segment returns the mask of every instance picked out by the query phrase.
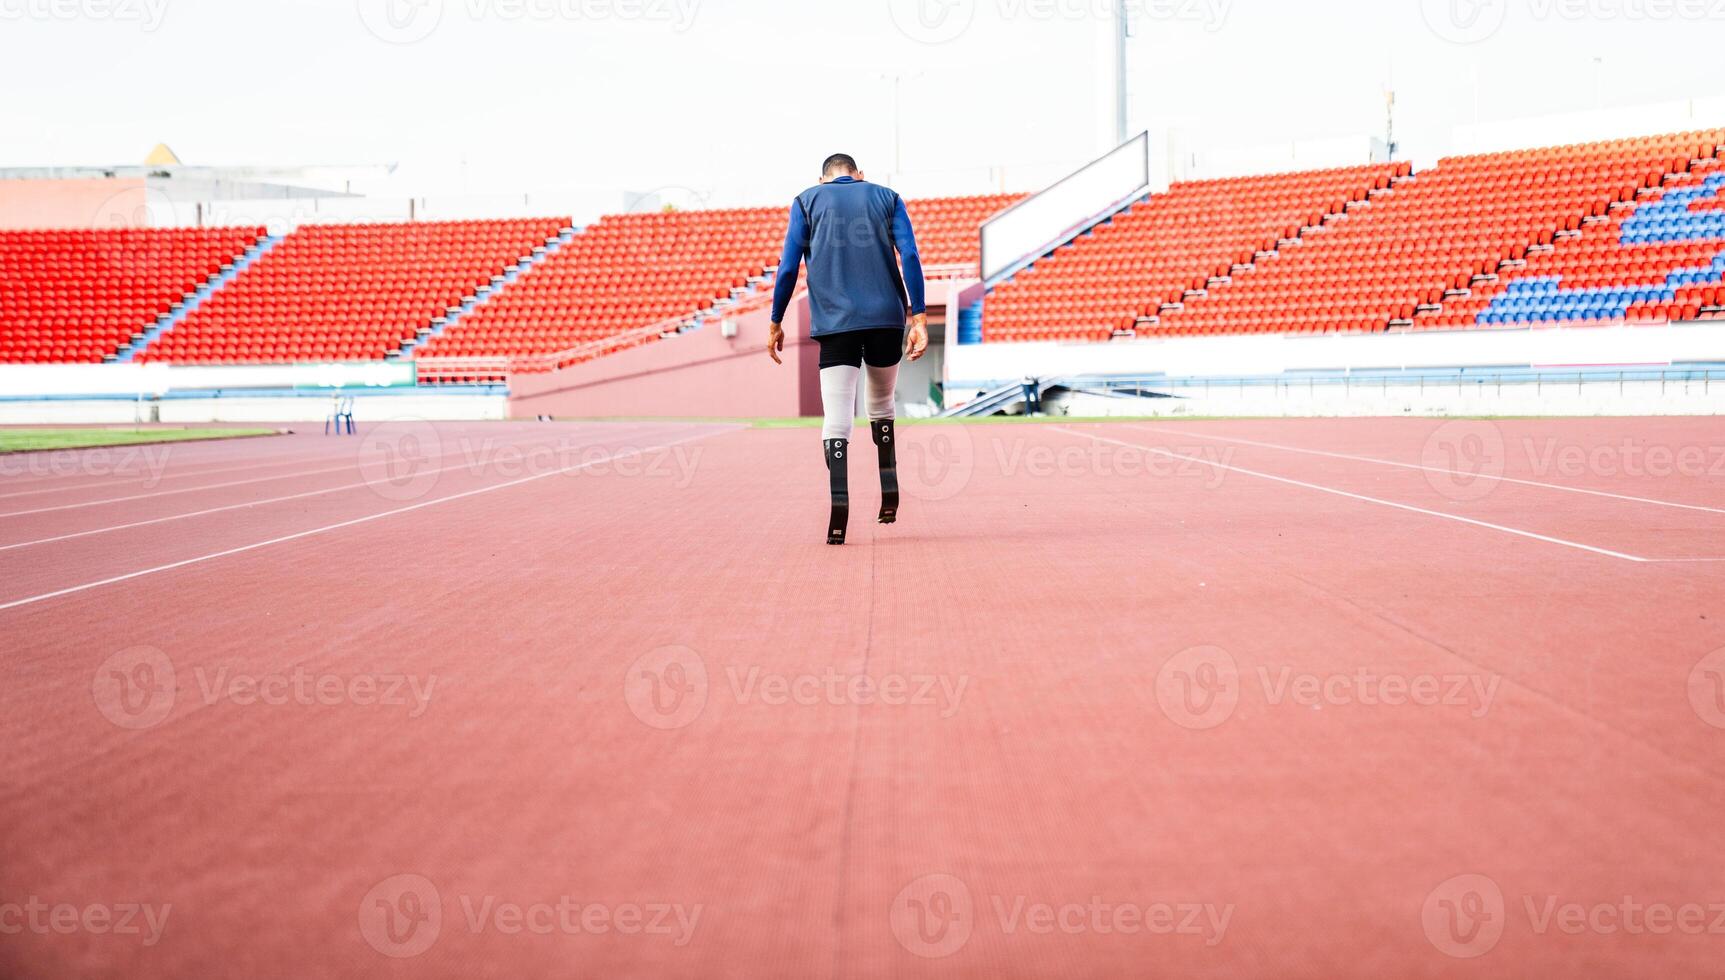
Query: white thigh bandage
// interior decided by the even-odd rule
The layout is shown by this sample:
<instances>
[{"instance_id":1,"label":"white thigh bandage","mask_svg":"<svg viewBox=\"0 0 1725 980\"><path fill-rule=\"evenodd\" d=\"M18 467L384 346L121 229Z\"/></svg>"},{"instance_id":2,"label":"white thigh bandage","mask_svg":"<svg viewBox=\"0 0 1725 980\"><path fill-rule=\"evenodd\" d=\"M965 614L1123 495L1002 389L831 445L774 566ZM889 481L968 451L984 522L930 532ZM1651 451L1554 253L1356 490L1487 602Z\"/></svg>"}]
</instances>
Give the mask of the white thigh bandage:
<instances>
[{"instance_id":1,"label":"white thigh bandage","mask_svg":"<svg viewBox=\"0 0 1725 980\"><path fill-rule=\"evenodd\" d=\"M861 370L851 366L836 366L819 370L825 420L822 440L849 439L853 429Z\"/></svg>"},{"instance_id":2,"label":"white thigh bandage","mask_svg":"<svg viewBox=\"0 0 1725 980\"><path fill-rule=\"evenodd\" d=\"M888 367L867 367L868 382L867 407L869 421L893 420L895 413L895 394L898 365Z\"/></svg>"}]
</instances>

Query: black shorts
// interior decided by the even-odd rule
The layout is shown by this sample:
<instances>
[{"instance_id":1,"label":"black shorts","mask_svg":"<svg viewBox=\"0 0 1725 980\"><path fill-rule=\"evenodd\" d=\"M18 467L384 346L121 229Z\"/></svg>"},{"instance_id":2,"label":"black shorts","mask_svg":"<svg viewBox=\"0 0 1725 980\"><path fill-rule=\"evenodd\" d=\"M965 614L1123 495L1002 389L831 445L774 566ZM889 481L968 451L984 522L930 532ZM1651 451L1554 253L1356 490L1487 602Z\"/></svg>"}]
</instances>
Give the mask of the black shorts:
<instances>
[{"instance_id":1,"label":"black shorts","mask_svg":"<svg viewBox=\"0 0 1725 980\"><path fill-rule=\"evenodd\" d=\"M884 368L898 365L902 359L905 334L904 328L877 328L853 331L816 338L820 346L819 368L823 370L832 367L848 366L860 368L865 362L871 367Z\"/></svg>"}]
</instances>

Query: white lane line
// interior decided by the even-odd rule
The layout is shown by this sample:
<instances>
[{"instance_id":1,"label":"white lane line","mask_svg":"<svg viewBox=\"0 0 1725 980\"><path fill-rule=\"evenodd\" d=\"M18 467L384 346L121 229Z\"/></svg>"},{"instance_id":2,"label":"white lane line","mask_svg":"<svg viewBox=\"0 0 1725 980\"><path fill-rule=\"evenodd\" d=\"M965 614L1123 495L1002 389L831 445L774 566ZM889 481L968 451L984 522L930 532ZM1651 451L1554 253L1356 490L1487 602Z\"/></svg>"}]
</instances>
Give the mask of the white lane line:
<instances>
[{"instance_id":1,"label":"white lane line","mask_svg":"<svg viewBox=\"0 0 1725 980\"><path fill-rule=\"evenodd\" d=\"M1665 507L1725 515L1725 508L1688 504L1656 499L1483 473L1470 474L1451 469L1312 449L1261 442L1192 431L1181 432L1142 425L1127 425L1126 428L1168 435L1188 436L1256 447L1429 472L1510 483Z\"/></svg>"},{"instance_id":2,"label":"white lane line","mask_svg":"<svg viewBox=\"0 0 1725 980\"><path fill-rule=\"evenodd\" d=\"M1055 430L1081 437L1154 453L1167 457L1329 494L1488 529L1600 555L1638 563L1648 563L1649 559L1523 530L1346 491L1176 453L1156 447L1130 443L1054 425Z\"/></svg>"},{"instance_id":3,"label":"white lane line","mask_svg":"<svg viewBox=\"0 0 1725 980\"><path fill-rule=\"evenodd\" d=\"M78 539L111 532L143 527L226 512L315 497L371 486L374 481L363 481L330 488L260 500L251 500L219 507L59 535L36 540L0 545L0 553L36 546ZM415 475L415 479L423 475L433 475L464 468L473 469L476 464L471 459ZM628 434L632 437L645 434L639 431ZM476 465L482 473L485 464L481 462ZM515 448L521 444L510 444Z\"/></svg>"},{"instance_id":4,"label":"white lane line","mask_svg":"<svg viewBox=\"0 0 1725 980\"><path fill-rule=\"evenodd\" d=\"M151 492L141 494L11 512L0 513L0 518L9 518L87 508L139 500L234 487L341 471L350 471L356 467L357 462L351 460L344 465L275 475L201 486Z\"/></svg>"},{"instance_id":5,"label":"white lane line","mask_svg":"<svg viewBox=\"0 0 1725 980\"><path fill-rule=\"evenodd\" d=\"M167 490L156 490L146 493L59 505L12 512L0 513L0 519L67 511L118 503L242 486L337 472L350 471L361 465L357 453L342 465L317 469L296 471L221 483ZM439 459L454 455L454 451L437 455ZM530 442L513 445L530 445Z\"/></svg>"},{"instance_id":6,"label":"white lane line","mask_svg":"<svg viewBox=\"0 0 1725 980\"><path fill-rule=\"evenodd\" d=\"M325 451L300 455L275 455L260 453L245 457L249 462L200 469L165 471L158 475L144 475L97 482L87 480L76 474L57 473L43 477L41 481L64 480L68 484L4 493L0 493L0 500L54 493L78 492L89 489L164 482L168 480L214 476L226 473L263 470L273 467L308 464L347 455L346 443L325 443ZM104 449L109 451L178 449L211 443L194 441L177 443L158 443L111 447L95 447L72 451L89 452ZM574 426L584 432L609 423L581 423ZM0 461L0 479L14 474L7 473L5 464ZM229 446L238 440L213 440ZM208 460L198 460L193 462L221 462L219 458ZM255 441L267 442L270 437L263 437Z\"/></svg>"},{"instance_id":7,"label":"white lane line","mask_svg":"<svg viewBox=\"0 0 1725 980\"><path fill-rule=\"evenodd\" d=\"M76 475L61 474L47 479L61 479L69 481L67 485L40 488L0 494L0 500L54 493L67 493L99 488L129 485L195 477L204 477L242 471L260 470L278 466L299 465L335 458L337 454L325 452L311 455L278 458L273 461L257 460L248 464L190 471L163 472L160 476L146 475L99 482L82 480ZM159 444L154 444L142 448L156 448Z\"/></svg>"},{"instance_id":8,"label":"white lane line","mask_svg":"<svg viewBox=\"0 0 1725 980\"><path fill-rule=\"evenodd\" d=\"M214 553L183 560L0 604L0 612L131 580L252 551L427 508L601 465L622 459L675 447L736 430L729 427L658 445L629 451L551 471L484 487L350 520Z\"/></svg>"}]
</instances>

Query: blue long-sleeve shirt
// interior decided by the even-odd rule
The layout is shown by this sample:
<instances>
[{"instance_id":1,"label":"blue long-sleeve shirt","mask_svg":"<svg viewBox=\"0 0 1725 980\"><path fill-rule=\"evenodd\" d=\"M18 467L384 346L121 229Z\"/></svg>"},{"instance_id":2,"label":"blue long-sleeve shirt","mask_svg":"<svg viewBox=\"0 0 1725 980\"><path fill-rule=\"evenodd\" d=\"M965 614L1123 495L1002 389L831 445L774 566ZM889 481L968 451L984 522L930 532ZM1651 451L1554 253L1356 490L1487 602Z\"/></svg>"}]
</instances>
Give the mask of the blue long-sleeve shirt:
<instances>
[{"instance_id":1,"label":"blue long-sleeve shirt","mask_svg":"<svg viewBox=\"0 0 1725 980\"><path fill-rule=\"evenodd\" d=\"M800 194L790 209L790 222L776 282L772 318L775 323L782 322L797 283L799 264L807 262L813 337L877 328L904 328L907 315L926 313L924 277L913 229L902 198L893 190L844 176Z\"/></svg>"}]
</instances>

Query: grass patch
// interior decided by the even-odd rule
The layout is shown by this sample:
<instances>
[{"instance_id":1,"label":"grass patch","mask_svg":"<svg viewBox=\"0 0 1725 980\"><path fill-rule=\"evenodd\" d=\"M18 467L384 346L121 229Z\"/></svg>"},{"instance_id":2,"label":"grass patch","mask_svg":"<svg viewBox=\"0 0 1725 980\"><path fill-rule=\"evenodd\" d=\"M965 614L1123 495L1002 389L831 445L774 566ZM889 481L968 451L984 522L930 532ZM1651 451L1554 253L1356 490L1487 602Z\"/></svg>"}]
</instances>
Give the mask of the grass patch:
<instances>
[{"instance_id":1,"label":"grass patch","mask_svg":"<svg viewBox=\"0 0 1725 980\"><path fill-rule=\"evenodd\" d=\"M271 435L276 434L274 429L30 429L0 428L0 453L62 450L179 442Z\"/></svg>"}]
</instances>

